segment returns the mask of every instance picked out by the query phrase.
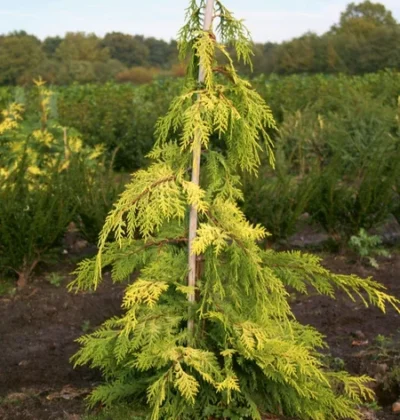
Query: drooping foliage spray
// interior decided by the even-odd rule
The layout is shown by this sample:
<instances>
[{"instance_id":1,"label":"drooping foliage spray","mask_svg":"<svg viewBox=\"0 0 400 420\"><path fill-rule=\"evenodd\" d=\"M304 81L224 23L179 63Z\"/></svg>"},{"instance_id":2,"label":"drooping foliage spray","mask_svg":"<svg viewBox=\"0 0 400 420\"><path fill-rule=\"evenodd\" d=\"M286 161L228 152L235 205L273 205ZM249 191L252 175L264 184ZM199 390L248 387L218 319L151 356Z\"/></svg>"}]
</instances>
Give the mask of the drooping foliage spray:
<instances>
[{"instance_id":1,"label":"drooping foliage spray","mask_svg":"<svg viewBox=\"0 0 400 420\"><path fill-rule=\"evenodd\" d=\"M287 285L305 294L310 286L320 293L333 296L335 287L384 309L386 304L397 305L397 301L383 292L381 286L370 279L332 274L321 266L318 257L297 252L278 252L263 249L258 245L267 234L264 227L249 224L237 203L243 199L240 173L247 172L256 175L262 150L266 149L272 166L274 160L269 130L276 126L270 109L248 82L239 77L229 53L232 49L238 59L251 65L251 41L246 28L218 1L191 0L188 8L186 25L180 30L179 45L182 59L189 59L188 74L183 90L173 101L166 116L160 119L156 127L157 141L150 155L154 162L146 169L136 172L108 216L99 240L99 250L96 258L81 262L71 288L83 289L96 288L101 279L103 269L110 266L113 282L126 282L132 273L139 273L133 282L128 282L123 299L123 314L107 321L93 333L78 339L82 347L73 359L77 365L88 364L102 371L106 382L92 392L89 403L110 405L125 402L146 407L150 419L261 418L264 413L292 415L304 419L323 419L358 418L358 405L373 394L366 385L368 379L326 369L317 350L324 345L321 335L312 328L298 323L289 308Z\"/></svg>"}]
</instances>

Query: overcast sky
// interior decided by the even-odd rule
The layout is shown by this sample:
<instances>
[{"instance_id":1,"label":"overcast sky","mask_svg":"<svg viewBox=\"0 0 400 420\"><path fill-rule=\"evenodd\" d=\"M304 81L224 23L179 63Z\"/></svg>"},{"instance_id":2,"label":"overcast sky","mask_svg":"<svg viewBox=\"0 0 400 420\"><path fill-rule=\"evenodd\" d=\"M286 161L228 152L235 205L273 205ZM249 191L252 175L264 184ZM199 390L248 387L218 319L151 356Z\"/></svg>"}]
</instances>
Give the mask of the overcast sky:
<instances>
[{"instance_id":1,"label":"overcast sky","mask_svg":"<svg viewBox=\"0 0 400 420\"><path fill-rule=\"evenodd\" d=\"M188 3L188 0L13 0L0 0L0 32L5 33L15 30L25 30L42 38L51 35L63 35L68 31L78 31L93 32L99 35L114 31L151 36L168 40L175 37L177 31L183 22L184 10ZM344 10L348 0L225 0L225 5L233 11L237 17L244 18L254 40L259 42L287 40L300 35L307 31L323 33L339 20L340 12ZM394 13L395 18L400 22L400 0L382 0L381 2Z\"/></svg>"}]
</instances>

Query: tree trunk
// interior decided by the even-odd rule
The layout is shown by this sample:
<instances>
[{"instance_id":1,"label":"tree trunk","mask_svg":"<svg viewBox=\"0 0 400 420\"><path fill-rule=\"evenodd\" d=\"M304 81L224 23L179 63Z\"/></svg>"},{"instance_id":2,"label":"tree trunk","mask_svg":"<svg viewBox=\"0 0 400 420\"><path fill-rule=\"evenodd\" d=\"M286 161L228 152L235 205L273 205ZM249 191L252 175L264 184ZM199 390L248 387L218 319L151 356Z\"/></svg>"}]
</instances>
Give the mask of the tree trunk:
<instances>
[{"instance_id":1,"label":"tree trunk","mask_svg":"<svg viewBox=\"0 0 400 420\"><path fill-rule=\"evenodd\" d=\"M23 289L27 286L28 282L28 279L25 272L20 272L18 276L17 285L18 290L22 290Z\"/></svg>"},{"instance_id":2,"label":"tree trunk","mask_svg":"<svg viewBox=\"0 0 400 420\"><path fill-rule=\"evenodd\" d=\"M33 271L39 262L40 260L38 256L32 263L29 264L24 258L24 264L23 262L22 270L17 272L18 276L17 285L18 290L22 290L23 289L28 285L30 277Z\"/></svg>"},{"instance_id":3,"label":"tree trunk","mask_svg":"<svg viewBox=\"0 0 400 420\"><path fill-rule=\"evenodd\" d=\"M196 236L198 221L198 215L197 210L193 205L190 208L189 233L188 256L189 273L188 276L188 286L192 287L196 287L197 271L196 267L197 263L197 259L196 255L192 254L192 243ZM191 181L198 186L200 181L200 168L201 148L201 144L195 141L195 146L193 150L192 177ZM204 31L209 31L212 27L214 8L214 0L207 0L204 19L203 28ZM189 312L188 328L190 332L193 332L194 326L193 314ZM198 79L199 83L204 83L204 71L200 65ZM188 297L189 302L193 304L196 300L194 291Z\"/></svg>"}]
</instances>

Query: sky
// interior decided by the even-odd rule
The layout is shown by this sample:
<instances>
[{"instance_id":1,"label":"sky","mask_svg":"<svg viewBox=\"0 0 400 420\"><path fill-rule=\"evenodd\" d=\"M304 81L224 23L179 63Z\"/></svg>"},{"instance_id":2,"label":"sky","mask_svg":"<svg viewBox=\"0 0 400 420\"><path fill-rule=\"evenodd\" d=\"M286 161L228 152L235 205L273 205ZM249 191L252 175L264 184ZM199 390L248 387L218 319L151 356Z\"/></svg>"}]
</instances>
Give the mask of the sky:
<instances>
[{"instance_id":1,"label":"sky","mask_svg":"<svg viewBox=\"0 0 400 420\"><path fill-rule=\"evenodd\" d=\"M150 36L167 40L174 38L184 19L184 10L187 6L189 0L15 0L0 0L0 33L7 33L14 30L24 30L43 39L47 36L63 35L68 31L76 31L93 32L100 36L113 31ZM335 23L339 21L340 14L351 0L225 0L224 4L238 17L244 19L255 42L278 42L291 39L308 31L312 31L320 34L326 31ZM400 22L400 0L380 0L393 13L395 18Z\"/></svg>"}]
</instances>

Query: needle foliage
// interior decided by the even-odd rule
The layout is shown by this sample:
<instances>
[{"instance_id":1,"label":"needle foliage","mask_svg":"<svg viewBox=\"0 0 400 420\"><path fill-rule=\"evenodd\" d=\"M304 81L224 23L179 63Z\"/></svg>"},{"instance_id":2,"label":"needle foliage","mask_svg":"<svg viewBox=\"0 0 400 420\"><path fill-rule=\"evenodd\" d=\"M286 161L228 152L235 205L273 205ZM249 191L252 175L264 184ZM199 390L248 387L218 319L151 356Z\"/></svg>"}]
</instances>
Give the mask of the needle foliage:
<instances>
[{"instance_id":1,"label":"needle foliage","mask_svg":"<svg viewBox=\"0 0 400 420\"><path fill-rule=\"evenodd\" d=\"M303 419L359 419L358 405L372 396L367 377L354 377L344 372L331 372L324 365L318 351L324 344L322 336L314 329L297 322L289 306L287 286L306 294L311 287L321 294L334 296L335 289L344 290L352 299L359 298L384 310L387 305L397 307L397 301L385 293L382 286L370 279L332 274L321 266L319 257L295 252L276 252L260 248L258 244L268 234L262 226L249 224L236 202L242 199L241 174L245 172L256 175L259 166L261 150L267 150L272 166L274 162L272 145L268 132L276 126L270 109L247 81L240 78L227 49L231 45L240 59L250 64L251 44L247 29L217 0L214 20L215 32L201 30L205 2L192 0L188 9L186 24L180 32L180 52L190 63L186 83L180 95L174 99L166 116L159 120L156 127L157 141L150 155L154 162L147 169L136 172L107 218L99 240L99 251L96 258L82 261L69 288L77 290L96 288L102 280L102 271L109 268L114 282L127 282L122 304L123 315L108 320L94 332L79 339L81 347L73 359L76 366L87 364L102 371L105 381L92 392L88 400L92 406L100 402L108 406L124 402L147 407L146 415L151 419L209 419L213 418L260 419L266 413L290 415ZM188 208L195 205L199 214L199 226L192 248L197 257L198 267L195 304L188 304L187 296L194 291L187 286L188 266L187 260ZM202 150L200 187L190 182L192 151L200 142ZM197 83L199 65L205 73L204 83ZM194 320L194 332L187 329L188 317ZM134 272L139 273L134 281L127 281Z\"/></svg>"},{"instance_id":2,"label":"needle foliage","mask_svg":"<svg viewBox=\"0 0 400 420\"><path fill-rule=\"evenodd\" d=\"M55 247L60 244L69 223L74 219L82 218L84 223L95 228L102 215L101 226L109 208L98 199L91 207L90 197L97 192L97 197L101 196L100 177L106 172L101 160L102 152L101 147L93 148L84 145L78 134L74 130L61 126L55 117L54 94L40 78L35 81L35 88L33 92L36 98L36 103L31 112L20 102L11 103L8 107L0 112L0 274L5 275L18 275L18 287L24 287L28 282L35 268L40 263L56 256ZM83 210L81 202L86 204Z\"/></svg>"}]
</instances>

